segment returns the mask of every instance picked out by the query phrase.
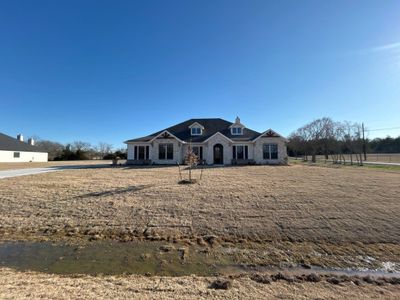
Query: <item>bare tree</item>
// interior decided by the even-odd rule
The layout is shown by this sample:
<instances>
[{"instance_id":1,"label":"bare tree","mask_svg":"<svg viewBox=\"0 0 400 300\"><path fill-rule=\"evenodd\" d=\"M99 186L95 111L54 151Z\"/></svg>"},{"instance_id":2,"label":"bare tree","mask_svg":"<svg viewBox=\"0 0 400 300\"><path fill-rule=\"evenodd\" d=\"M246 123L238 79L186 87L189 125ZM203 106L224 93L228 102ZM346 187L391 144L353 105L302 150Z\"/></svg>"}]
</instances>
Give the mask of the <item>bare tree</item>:
<instances>
[{"instance_id":1,"label":"bare tree","mask_svg":"<svg viewBox=\"0 0 400 300\"><path fill-rule=\"evenodd\" d=\"M85 152L83 151L88 151L92 148L91 147L90 143L85 142L81 141L74 141L72 144L72 148L76 151Z\"/></svg>"},{"instance_id":2,"label":"bare tree","mask_svg":"<svg viewBox=\"0 0 400 300\"><path fill-rule=\"evenodd\" d=\"M99 153L102 158L106 155L111 153L112 151L112 145L104 142L100 142L96 147L96 151Z\"/></svg>"},{"instance_id":3,"label":"bare tree","mask_svg":"<svg viewBox=\"0 0 400 300\"><path fill-rule=\"evenodd\" d=\"M363 132L362 127L363 126L357 123L345 122L334 122L329 118L321 118L313 121L300 128L289 136L288 148L295 153L299 152L303 154L305 160L307 160L309 154L312 156L312 161L316 163L316 156L319 154L323 154L326 162L330 155L331 155L333 163L342 163L346 164L346 155L349 154L351 164L353 164L353 158L354 154L358 164L362 165L362 156L364 143L362 134Z\"/></svg>"},{"instance_id":4,"label":"bare tree","mask_svg":"<svg viewBox=\"0 0 400 300\"><path fill-rule=\"evenodd\" d=\"M311 153L312 157L312 162L316 162L316 156L318 152L322 149L324 150L324 154L328 156L329 148L329 141L333 138L334 134L334 122L329 118L322 118L313 121L300 128L296 133L300 140L303 140L305 144L305 149L306 155Z\"/></svg>"},{"instance_id":5,"label":"bare tree","mask_svg":"<svg viewBox=\"0 0 400 300\"><path fill-rule=\"evenodd\" d=\"M57 157L61 155L64 149L64 145L60 143L48 140L43 140L38 137L31 137L35 139L35 145L42 149L46 152L48 152L48 158L49 160L53 160Z\"/></svg>"},{"instance_id":6,"label":"bare tree","mask_svg":"<svg viewBox=\"0 0 400 300\"><path fill-rule=\"evenodd\" d=\"M189 182L192 182L192 168L198 165L199 159L197 155L194 152L190 143L188 149L186 156L185 157L185 162L188 166L189 174Z\"/></svg>"}]
</instances>

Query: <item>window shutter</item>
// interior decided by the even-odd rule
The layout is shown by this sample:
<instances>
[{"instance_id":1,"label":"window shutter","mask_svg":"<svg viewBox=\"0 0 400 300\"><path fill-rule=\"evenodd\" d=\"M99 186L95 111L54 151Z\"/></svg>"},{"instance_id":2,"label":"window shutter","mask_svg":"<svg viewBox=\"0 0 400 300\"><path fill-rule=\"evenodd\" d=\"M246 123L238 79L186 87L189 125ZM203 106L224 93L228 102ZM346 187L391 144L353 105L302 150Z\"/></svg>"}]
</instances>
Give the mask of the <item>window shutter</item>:
<instances>
[{"instance_id":1,"label":"window shutter","mask_svg":"<svg viewBox=\"0 0 400 300\"><path fill-rule=\"evenodd\" d=\"M146 160L149 160L149 146L146 146Z\"/></svg>"},{"instance_id":2,"label":"window shutter","mask_svg":"<svg viewBox=\"0 0 400 300\"><path fill-rule=\"evenodd\" d=\"M248 147L246 144L245 149L245 154L244 158L247 159L248 159Z\"/></svg>"},{"instance_id":3,"label":"window shutter","mask_svg":"<svg viewBox=\"0 0 400 300\"><path fill-rule=\"evenodd\" d=\"M200 160L204 159L203 158L203 147L202 146L198 147L200 148L199 151Z\"/></svg>"},{"instance_id":4,"label":"window shutter","mask_svg":"<svg viewBox=\"0 0 400 300\"><path fill-rule=\"evenodd\" d=\"M233 151L233 159L236 159L236 146L234 146L232 147Z\"/></svg>"}]
</instances>

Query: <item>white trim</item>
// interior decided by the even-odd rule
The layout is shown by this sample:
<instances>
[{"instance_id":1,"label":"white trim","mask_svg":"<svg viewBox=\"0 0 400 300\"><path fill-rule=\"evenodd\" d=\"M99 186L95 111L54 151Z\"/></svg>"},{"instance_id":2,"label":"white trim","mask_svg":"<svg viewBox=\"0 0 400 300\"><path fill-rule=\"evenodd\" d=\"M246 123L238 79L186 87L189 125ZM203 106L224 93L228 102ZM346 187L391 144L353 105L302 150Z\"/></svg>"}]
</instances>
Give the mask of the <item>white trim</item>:
<instances>
[{"instance_id":1,"label":"white trim","mask_svg":"<svg viewBox=\"0 0 400 300\"><path fill-rule=\"evenodd\" d=\"M198 122L194 122L194 123L187 127L191 128L194 127L199 127L203 130L204 130L204 126L203 126L199 123Z\"/></svg>"},{"instance_id":2,"label":"white trim","mask_svg":"<svg viewBox=\"0 0 400 300\"><path fill-rule=\"evenodd\" d=\"M264 136L263 135L270 131L279 136L275 138L280 138L286 141L286 139L278 133L275 131L271 129L269 129L267 130L262 133L252 141L255 142L260 138ZM272 136L271 138L273 138Z\"/></svg>"},{"instance_id":3,"label":"white trim","mask_svg":"<svg viewBox=\"0 0 400 300\"><path fill-rule=\"evenodd\" d=\"M217 132L211 136L201 143L205 143L209 141L210 139L219 134L220 135L229 141L233 143L235 142L221 133L219 132Z\"/></svg>"},{"instance_id":4,"label":"white trim","mask_svg":"<svg viewBox=\"0 0 400 300\"><path fill-rule=\"evenodd\" d=\"M149 141L147 142L150 143L152 142L160 136L165 133L167 133L183 144L185 144L187 143L183 141L178 138L167 130L162 131L160 134L159 134L154 137Z\"/></svg>"},{"instance_id":5,"label":"white trim","mask_svg":"<svg viewBox=\"0 0 400 300\"><path fill-rule=\"evenodd\" d=\"M263 160L278 160L279 158L279 147L278 143L274 143L268 142L262 144L262 154ZM271 158L273 152L271 150L271 146L276 146L276 150L277 158ZM264 146L268 146L268 152L269 158L264 158Z\"/></svg>"},{"instance_id":6,"label":"white trim","mask_svg":"<svg viewBox=\"0 0 400 300\"><path fill-rule=\"evenodd\" d=\"M236 157L239 155L238 154L237 147L243 147L243 159L248 159L249 155L249 145L245 144L236 144L231 146L232 150L233 153L233 147L236 147L235 153L236 155L237 156L232 158L236 160L240 159ZM245 152L245 147L247 147L247 158L245 158L246 150Z\"/></svg>"},{"instance_id":7,"label":"white trim","mask_svg":"<svg viewBox=\"0 0 400 300\"><path fill-rule=\"evenodd\" d=\"M236 135L238 136L243 135L243 131L244 127L238 126L234 126L229 129L231 129L231 133L232 135ZM240 133L235 133L234 134L233 129L236 129L234 128L239 129L240 127L241 131Z\"/></svg>"},{"instance_id":8,"label":"white trim","mask_svg":"<svg viewBox=\"0 0 400 300\"><path fill-rule=\"evenodd\" d=\"M239 123L232 123L228 128L238 127L245 128L246 128L243 124Z\"/></svg>"},{"instance_id":9,"label":"white trim","mask_svg":"<svg viewBox=\"0 0 400 300\"><path fill-rule=\"evenodd\" d=\"M133 153L133 160L147 160L146 157L147 155L149 161L150 159L150 151L151 153L150 147L151 149L150 144L143 143L135 145L134 145L132 153ZM139 147L144 147L144 158L142 159L139 158L139 152L140 154ZM138 148L137 155L136 154L136 147ZM137 159L135 159L135 156L137 156ZM148 150L147 148L148 146Z\"/></svg>"},{"instance_id":10,"label":"white trim","mask_svg":"<svg viewBox=\"0 0 400 300\"><path fill-rule=\"evenodd\" d=\"M192 127L190 128L191 136L198 136L202 135L202 133L203 129L200 127ZM193 133L193 129L200 129L200 133Z\"/></svg>"},{"instance_id":11,"label":"white trim","mask_svg":"<svg viewBox=\"0 0 400 300\"><path fill-rule=\"evenodd\" d=\"M148 141L133 141L131 142L123 142L126 144L131 144L136 145L134 144L138 145L141 144L145 144L147 145L151 143Z\"/></svg>"}]
</instances>

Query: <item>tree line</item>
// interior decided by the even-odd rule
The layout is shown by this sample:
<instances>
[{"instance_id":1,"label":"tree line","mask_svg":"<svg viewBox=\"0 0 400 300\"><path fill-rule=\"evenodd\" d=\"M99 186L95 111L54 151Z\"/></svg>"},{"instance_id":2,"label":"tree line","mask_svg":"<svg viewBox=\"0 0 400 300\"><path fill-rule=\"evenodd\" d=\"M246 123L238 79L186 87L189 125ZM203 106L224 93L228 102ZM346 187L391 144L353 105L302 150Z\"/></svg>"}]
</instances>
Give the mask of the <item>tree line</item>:
<instances>
[{"instance_id":1,"label":"tree line","mask_svg":"<svg viewBox=\"0 0 400 300\"><path fill-rule=\"evenodd\" d=\"M383 138L376 138L372 140L368 140L367 147L367 151L371 153L400 153L400 135L396 138L389 137Z\"/></svg>"},{"instance_id":2,"label":"tree line","mask_svg":"<svg viewBox=\"0 0 400 300\"><path fill-rule=\"evenodd\" d=\"M301 127L291 134L288 139L288 152L289 156L299 157L300 155L305 160L310 160L315 163L317 155L323 155L327 160L330 157L333 163L346 163L346 158L349 158L351 164L356 163L362 165L362 161L366 159L366 153L400 153L400 136L396 138L387 137L383 139L379 138L370 140L365 137L365 132L363 124L345 121L341 122L334 121L330 118L325 117L313 121Z\"/></svg>"},{"instance_id":3,"label":"tree line","mask_svg":"<svg viewBox=\"0 0 400 300\"><path fill-rule=\"evenodd\" d=\"M104 159L111 160L117 158L122 159L126 159L127 155L126 153L126 149L120 149L114 150L111 144L101 142L96 145L92 145L89 143L81 141L76 141L69 143L65 145L57 142L47 140L43 140L36 137L36 145L48 153L49 160L83 160L100 159Z\"/></svg>"}]
</instances>

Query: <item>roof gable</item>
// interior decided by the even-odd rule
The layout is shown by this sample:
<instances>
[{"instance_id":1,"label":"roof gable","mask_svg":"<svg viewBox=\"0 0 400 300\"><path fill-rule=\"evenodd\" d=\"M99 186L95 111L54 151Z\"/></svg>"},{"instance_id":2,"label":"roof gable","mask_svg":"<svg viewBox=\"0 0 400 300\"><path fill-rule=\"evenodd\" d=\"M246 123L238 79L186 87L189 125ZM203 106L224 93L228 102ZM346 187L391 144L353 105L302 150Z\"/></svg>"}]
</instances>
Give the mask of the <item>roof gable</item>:
<instances>
[{"instance_id":1,"label":"roof gable","mask_svg":"<svg viewBox=\"0 0 400 300\"><path fill-rule=\"evenodd\" d=\"M204 130L204 126L197 122L195 122L189 126L189 128L193 128L198 127L202 129L203 130Z\"/></svg>"},{"instance_id":2,"label":"roof gable","mask_svg":"<svg viewBox=\"0 0 400 300\"><path fill-rule=\"evenodd\" d=\"M279 134L271 129L269 129L259 135L255 140L254 138L254 141L258 140L258 139L263 137L270 138L279 138L286 139L284 138Z\"/></svg>"},{"instance_id":3,"label":"roof gable","mask_svg":"<svg viewBox=\"0 0 400 300\"><path fill-rule=\"evenodd\" d=\"M144 137L125 141L125 143L145 142L149 142L156 136L165 131L167 131L172 134L179 139L185 142L201 143L205 141L218 132L225 136L233 141L250 141L254 139L260 135L260 133L255 131L248 128L243 128L243 135L232 135L231 132L230 127L233 123L220 118L205 118L203 119L191 119L167 128L165 129ZM190 129L189 127L197 122L204 127L202 135L191 135Z\"/></svg>"},{"instance_id":4,"label":"roof gable","mask_svg":"<svg viewBox=\"0 0 400 300\"><path fill-rule=\"evenodd\" d=\"M156 135L150 140L148 141L151 142L158 138L166 139L173 138L179 141L180 142L184 143L184 141L183 141L177 137L173 134L168 131L169 130L165 130L163 131L157 135Z\"/></svg>"}]
</instances>

